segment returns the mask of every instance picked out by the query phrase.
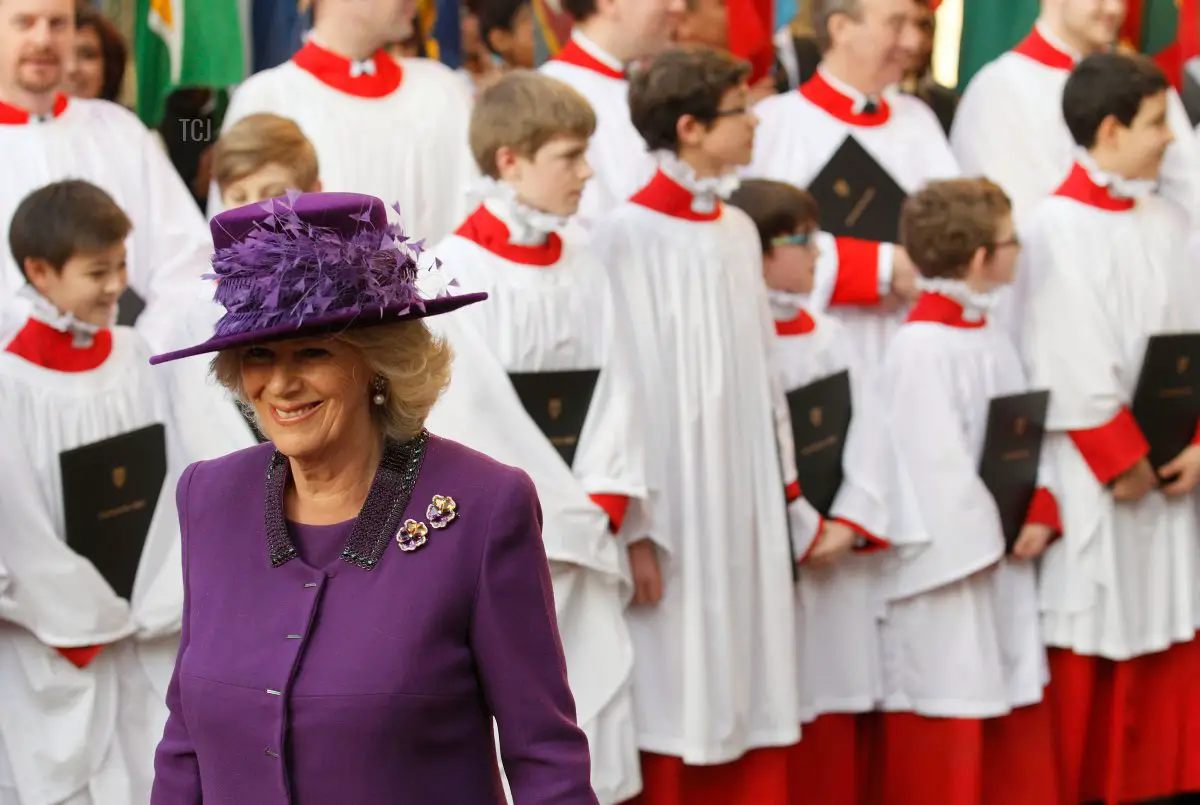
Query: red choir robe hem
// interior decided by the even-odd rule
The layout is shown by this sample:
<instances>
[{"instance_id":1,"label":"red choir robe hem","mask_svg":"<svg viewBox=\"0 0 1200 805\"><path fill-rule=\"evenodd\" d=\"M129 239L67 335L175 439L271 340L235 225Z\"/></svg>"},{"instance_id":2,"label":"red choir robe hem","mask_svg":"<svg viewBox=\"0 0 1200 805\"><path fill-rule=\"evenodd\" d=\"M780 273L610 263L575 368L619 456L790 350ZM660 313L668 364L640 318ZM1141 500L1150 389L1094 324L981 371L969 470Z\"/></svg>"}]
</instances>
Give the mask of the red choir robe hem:
<instances>
[{"instance_id":1,"label":"red choir robe hem","mask_svg":"<svg viewBox=\"0 0 1200 805\"><path fill-rule=\"evenodd\" d=\"M1097 428L1069 431L1070 437L1099 482L1106 485L1131 468L1149 453L1149 445L1128 408L1122 408L1112 420Z\"/></svg>"},{"instance_id":2,"label":"red choir robe hem","mask_svg":"<svg viewBox=\"0 0 1200 805\"><path fill-rule=\"evenodd\" d=\"M875 778L873 774L874 754L878 746L879 714L874 712L860 713L827 713L802 726L802 740L789 751L789 805L859 805L865 803L883 802L873 790Z\"/></svg>"},{"instance_id":3,"label":"red choir robe hem","mask_svg":"<svg viewBox=\"0 0 1200 805\"><path fill-rule=\"evenodd\" d=\"M875 775L887 805L1062 805L1055 757L1052 711L1045 700L1036 704L1014 710L1005 716L983 719L925 717L908 711L883 713L881 733L880 766Z\"/></svg>"},{"instance_id":4,"label":"red choir robe hem","mask_svg":"<svg viewBox=\"0 0 1200 805\"><path fill-rule=\"evenodd\" d=\"M843 237L836 240L838 259L838 269L834 287L830 300L830 306L867 306L876 305L881 301L879 273L880 243Z\"/></svg>"},{"instance_id":5,"label":"red choir robe hem","mask_svg":"<svg viewBox=\"0 0 1200 805\"><path fill-rule=\"evenodd\" d=\"M789 805L789 758L793 747L752 749L736 761L712 766L693 766L684 764L680 758L645 752L641 753L642 793L624 805Z\"/></svg>"},{"instance_id":6,"label":"red choir robe hem","mask_svg":"<svg viewBox=\"0 0 1200 805\"><path fill-rule=\"evenodd\" d=\"M1163 651L1122 661L1078 654L1065 649L1049 649L1050 677L1047 699L1052 703L1064 802L1103 802L1107 805L1154 800L1200 789L1200 695L1194 682L1200 670L1200 642L1194 639Z\"/></svg>"}]
</instances>

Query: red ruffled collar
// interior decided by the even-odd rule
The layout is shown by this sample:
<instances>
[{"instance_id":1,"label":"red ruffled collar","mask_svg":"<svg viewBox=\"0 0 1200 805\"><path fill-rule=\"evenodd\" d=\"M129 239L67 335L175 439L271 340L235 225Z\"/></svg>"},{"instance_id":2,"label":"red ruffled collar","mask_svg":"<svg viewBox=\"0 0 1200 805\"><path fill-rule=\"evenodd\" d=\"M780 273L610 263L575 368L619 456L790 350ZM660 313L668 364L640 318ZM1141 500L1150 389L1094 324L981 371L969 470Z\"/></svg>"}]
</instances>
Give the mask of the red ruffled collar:
<instances>
[{"instance_id":1,"label":"red ruffled collar","mask_svg":"<svg viewBox=\"0 0 1200 805\"><path fill-rule=\"evenodd\" d=\"M324 48L309 40L292 58L293 63L333 89L353 96L365 98L380 98L391 94L399 88L403 79L403 68L386 52L380 48L368 62L373 65L373 72L364 72L360 75L353 74L353 60Z\"/></svg>"},{"instance_id":2,"label":"red ruffled collar","mask_svg":"<svg viewBox=\"0 0 1200 805\"><path fill-rule=\"evenodd\" d=\"M692 207L694 197L691 192L663 172L659 170L645 187L631 198L632 202L665 215L694 222L711 222L720 218L723 211L723 203L719 200L711 212L698 212Z\"/></svg>"},{"instance_id":3,"label":"red ruffled collar","mask_svg":"<svg viewBox=\"0 0 1200 805\"><path fill-rule=\"evenodd\" d=\"M937 323L953 327L968 329L977 329L986 326L986 316L975 319L965 319L965 307L956 300L942 294L931 292L923 292L914 304L905 320L910 323L921 322Z\"/></svg>"},{"instance_id":4,"label":"red ruffled collar","mask_svg":"<svg viewBox=\"0 0 1200 805\"><path fill-rule=\"evenodd\" d=\"M1035 26L1025 38L1012 51L1051 68L1069 71L1075 68L1076 58L1050 42Z\"/></svg>"},{"instance_id":5,"label":"red ruffled collar","mask_svg":"<svg viewBox=\"0 0 1200 805\"><path fill-rule=\"evenodd\" d=\"M550 233L542 245L534 246L518 245L510 243L510 234L508 226L482 204L458 228L455 234L506 260L524 265L545 267L554 265L560 260L563 250L563 241L557 233Z\"/></svg>"},{"instance_id":6,"label":"red ruffled collar","mask_svg":"<svg viewBox=\"0 0 1200 805\"><path fill-rule=\"evenodd\" d=\"M40 119L32 115L26 110L0 101L0 125L28 125L31 121ZM50 116L56 118L62 115L68 107L69 99L65 94L59 93L55 96L54 104Z\"/></svg>"},{"instance_id":7,"label":"red ruffled collar","mask_svg":"<svg viewBox=\"0 0 1200 805\"><path fill-rule=\"evenodd\" d=\"M1109 187L1100 186L1094 181L1086 168L1081 163L1075 163L1063 184L1055 191L1054 195L1071 199L1086 205L1111 212L1124 212L1134 209L1136 203L1133 199L1115 196Z\"/></svg>"},{"instance_id":8,"label":"red ruffled collar","mask_svg":"<svg viewBox=\"0 0 1200 805\"><path fill-rule=\"evenodd\" d=\"M75 347L73 334L59 331L39 320L30 318L4 350L42 368L55 371L72 373L90 371L100 367L112 352L112 331L107 329L98 331L89 347Z\"/></svg>"},{"instance_id":9,"label":"red ruffled collar","mask_svg":"<svg viewBox=\"0 0 1200 805\"><path fill-rule=\"evenodd\" d=\"M875 127L883 125L890 119L890 106L884 98L879 99L873 112L855 111L857 101L834 87L818 69L810 79L800 86L799 91L807 100L837 119L852 125L866 127Z\"/></svg>"},{"instance_id":10,"label":"red ruffled collar","mask_svg":"<svg viewBox=\"0 0 1200 805\"><path fill-rule=\"evenodd\" d=\"M815 330L816 322L806 309L800 308L796 316L790 320L775 320L775 327L777 336L796 336L809 334Z\"/></svg>"},{"instance_id":11,"label":"red ruffled collar","mask_svg":"<svg viewBox=\"0 0 1200 805\"><path fill-rule=\"evenodd\" d=\"M589 70L609 78L623 80L627 77L624 72L617 70L601 61L589 53L572 38L553 59L553 60Z\"/></svg>"}]
</instances>

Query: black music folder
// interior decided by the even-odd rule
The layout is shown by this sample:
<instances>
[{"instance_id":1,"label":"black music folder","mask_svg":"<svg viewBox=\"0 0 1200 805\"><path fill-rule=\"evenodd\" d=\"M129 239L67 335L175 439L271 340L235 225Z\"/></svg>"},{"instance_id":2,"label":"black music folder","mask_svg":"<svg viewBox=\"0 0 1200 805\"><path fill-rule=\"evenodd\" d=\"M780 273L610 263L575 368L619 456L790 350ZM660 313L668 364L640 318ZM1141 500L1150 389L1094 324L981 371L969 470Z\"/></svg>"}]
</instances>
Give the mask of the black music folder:
<instances>
[{"instance_id":1,"label":"black music folder","mask_svg":"<svg viewBox=\"0 0 1200 805\"><path fill-rule=\"evenodd\" d=\"M164 425L156 424L60 453L67 546L92 563L119 596L130 600L148 531L166 478L167 462Z\"/></svg>"},{"instance_id":2,"label":"black music folder","mask_svg":"<svg viewBox=\"0 0 1200 805\"><path fill-rule=\"evenodd\" d=\"M827 516L843 481L843 455L852 412L852 400L849 371L842 371L813 382L786 395L791 418L798 480L804 497L823 515Z\"/></svg>"},{"instance_id":3,"label":"black music folder","mask_svg":"<svg viewBox=\"0 0 1200 805\"><path fill-rule=\"evenodd\" d=\"M821 229L837 237L850 237L864 240L889 243L899 243L899 221L902 206L908 194L852 135L848 135L833 155L809 185L808 189L818 203Z\"/></svg>"},{"instance_id":4,"label":"black music folder","mask_svg":"<svg viewBox=\"0 0 1200 805\"><path fill-rule=\"evenodd\" d=\"M600 370L573 370L540 372L510 373L509 377L524 407L534 421L559 452L568 466L572 465L582 430L589 410Z\"/></svg>"},{"instance_id":5,"label":"black music folder","mask_svg":"<svg viewBox=\"0 0 1200 805\"><path fill-rule=\"evenodd\" d=\"M1157 469L1172 460L1191 443L1200 415L1200 333L1152 335L1148 343L1131 408L1134 417L1150 445L1149 461Z\"/></svg>"},{"instance_id":6,"label":"black music folder","mask_svg":"<svg viewBox=\"0 0 1200 805\"><path fill-rule=\"evenodd\" d=\"M124 326L133 326L136 322L146 307L145 301L131 288L127 287L118 301L118 307L117 324Z\"/></svg>"},{"instance_id":7,"label":"black music folder","mask_svg":"<svg viewBox=\"0 0 1200 805\"><path fill-rule=\"evenodd\" d=\"M1011 551L1025 523L1029 508L1038 485L1038 474L1049 399L1049 391L1034 391L1025 393L994 398L990 401L986 434L979 471L979 475L995 500L1000 516L1007 548Z\"/></svg>"}]
</instances>

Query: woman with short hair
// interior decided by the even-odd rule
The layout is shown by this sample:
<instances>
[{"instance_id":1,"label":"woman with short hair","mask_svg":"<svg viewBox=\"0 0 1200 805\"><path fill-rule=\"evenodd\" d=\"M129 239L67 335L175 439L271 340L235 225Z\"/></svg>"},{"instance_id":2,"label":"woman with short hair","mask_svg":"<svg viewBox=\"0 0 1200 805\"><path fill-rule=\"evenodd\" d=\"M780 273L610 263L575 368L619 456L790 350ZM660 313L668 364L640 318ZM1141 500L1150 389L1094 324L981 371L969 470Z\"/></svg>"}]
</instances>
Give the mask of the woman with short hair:
<instances>
[{"instance_id":1,"label":"woman with short hair","mask_svg":"<svg viewBox=\"0 0 1200 805\"><path fill-rule=\"evenodd\" d=\"M505 803L491 725L496 721L503 763L516 805L597 805L589 781L589 754L567 683L534 486L526 474L424 430L424 421L449 379L450 349L419 320L482 300L483 294L425 297L417 289L417 252L387 220L383 203L368 195L314 193L232 210L214 218L216 298L227 311L205 343L152 359L156 363L215 351L214 374L252 408L268 443L189 467L176 493L183 538L185 602L181 648L168 696L170 715L157 755L153 805L352 803L356 805L480 805Z\"/></svg>"}]
</instances>

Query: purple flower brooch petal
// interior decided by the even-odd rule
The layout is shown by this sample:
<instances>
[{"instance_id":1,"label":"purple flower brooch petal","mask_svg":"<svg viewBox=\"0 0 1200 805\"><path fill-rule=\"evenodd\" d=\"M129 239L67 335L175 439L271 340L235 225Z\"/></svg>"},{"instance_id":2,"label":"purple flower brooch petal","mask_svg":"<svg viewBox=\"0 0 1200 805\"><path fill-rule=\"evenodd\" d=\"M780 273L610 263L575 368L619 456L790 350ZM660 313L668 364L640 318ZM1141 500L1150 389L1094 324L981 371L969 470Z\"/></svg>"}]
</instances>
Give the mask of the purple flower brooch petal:
<instances>
[{"instance_id":1,"label":"purple flower brooch petal","mask_svg":"<svg viewBox=\"0 0 1200 805\"><path fill-rule=\"evenodd\" d=\"M399 548L403 551L408 552L414 551L426 544L427 540L428 529L426 524L407 518L396 537Z\"/></svg>"},{"instance_id":2,"label":"purple flower brooch petal","mask_svg":"<svg viewBox=\"0 0 1200 805\"><path fill-rule=\"evenodd\" d=\"M435 495L426 511L426 517L433 529L443 529L457 518L456 504L453 498L448 496Z\"/></svg>"}]
</instances>

